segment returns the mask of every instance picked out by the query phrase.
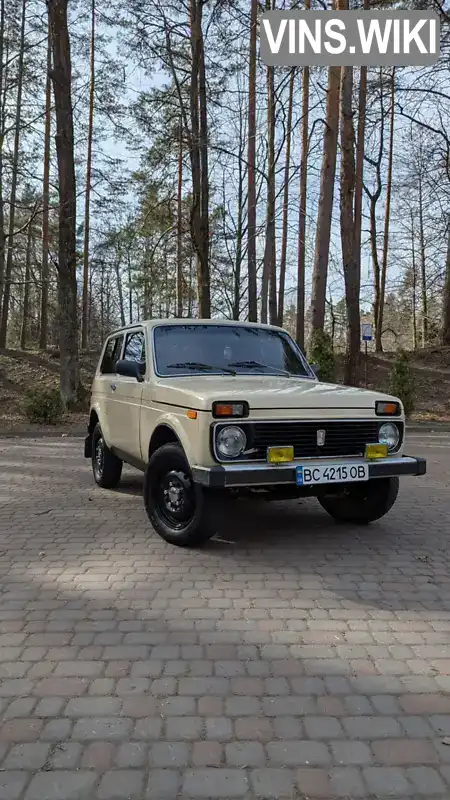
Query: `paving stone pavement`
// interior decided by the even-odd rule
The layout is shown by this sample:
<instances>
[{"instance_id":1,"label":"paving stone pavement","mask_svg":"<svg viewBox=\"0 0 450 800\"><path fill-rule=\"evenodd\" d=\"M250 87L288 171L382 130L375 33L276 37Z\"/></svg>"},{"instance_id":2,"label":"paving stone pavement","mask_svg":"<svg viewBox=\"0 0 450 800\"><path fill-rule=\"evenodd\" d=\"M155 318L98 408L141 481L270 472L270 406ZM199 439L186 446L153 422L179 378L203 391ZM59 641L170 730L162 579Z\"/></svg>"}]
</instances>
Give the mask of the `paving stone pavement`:
<instances>
[{"instance_id":1,"label":"paving stone pavement","mask_svg":"<svg viewBox=\"0 0 450 800\"><path fill-rule=\"evenodd\" d=\"M382 522L363 528L335 525L314 500L280 505L240 501L220 523L219 535L202 550L181 550L165 544L149 528L141 499L142 477L128 469L117 492L97 489L82 455L81 439L1 440L0 445L0 800L185 800L245 798L278 800L384 798L450 800L450 436L412 438L409 450L429 458L429 473L424 479L405 479L397 505Z\"/></svg>"}]
</instances>

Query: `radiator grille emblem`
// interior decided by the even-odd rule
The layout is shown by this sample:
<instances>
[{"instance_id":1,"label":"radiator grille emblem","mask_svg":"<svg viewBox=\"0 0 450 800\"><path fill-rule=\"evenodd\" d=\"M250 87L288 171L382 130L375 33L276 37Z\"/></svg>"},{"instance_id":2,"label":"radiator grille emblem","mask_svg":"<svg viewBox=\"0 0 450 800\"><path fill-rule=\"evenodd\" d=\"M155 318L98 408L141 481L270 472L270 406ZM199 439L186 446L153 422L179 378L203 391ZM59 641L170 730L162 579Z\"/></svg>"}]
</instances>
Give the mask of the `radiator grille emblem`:
<instances>
[{"instance_id":1,"label":"radiator grille emblem","mask_svg":"<svg viewBox=\"0 0 450 800\"><path fill-rule=\"evenodd\" d=\"M324 446L325 442L326 434L325 430L321 429L319 429L316 436L317 444L320 447Z\"/></svg>"}]
</instances>

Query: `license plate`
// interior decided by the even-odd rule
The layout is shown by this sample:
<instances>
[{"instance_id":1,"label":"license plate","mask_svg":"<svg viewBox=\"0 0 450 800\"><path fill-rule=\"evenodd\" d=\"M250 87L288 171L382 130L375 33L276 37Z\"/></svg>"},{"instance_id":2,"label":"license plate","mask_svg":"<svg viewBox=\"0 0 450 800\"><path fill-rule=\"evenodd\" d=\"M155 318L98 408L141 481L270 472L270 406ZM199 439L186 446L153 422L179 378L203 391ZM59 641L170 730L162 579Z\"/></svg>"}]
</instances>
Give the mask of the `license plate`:
<instances>
[{"instance_id":1,"label":"license plate","mask_svg":"<svg viewBox=\"0 0 450 800\"><path fill-rule=\"evenodd\" d=\"M369 478L369 465L366 463L360 463L356 464L347 462L348 463L324 464L313 463L296 467L296 482L298 486L317 484L327 484L349 482L356 482L367 481Z\"/></svg>"}]
</instances>

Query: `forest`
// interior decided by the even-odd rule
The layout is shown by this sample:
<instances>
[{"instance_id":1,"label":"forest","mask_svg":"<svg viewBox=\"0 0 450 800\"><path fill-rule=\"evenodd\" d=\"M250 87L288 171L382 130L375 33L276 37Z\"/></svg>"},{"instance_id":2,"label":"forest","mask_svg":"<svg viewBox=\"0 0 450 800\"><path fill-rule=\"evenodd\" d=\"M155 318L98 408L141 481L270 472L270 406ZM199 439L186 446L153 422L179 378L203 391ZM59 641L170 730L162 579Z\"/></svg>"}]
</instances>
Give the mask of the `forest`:
<instances>
[{"instance_id":1,"label":"forest","mask_svg":"<svg viewBox=\"0 0 450 800\"><path fill-rule=\"evenodd\" d=\"M80 357L99 350L105 336L115 327L147 318L212 317L267 322L285 327L308 354L325 346L345 356L344 382L361 383L361 322L373 322L375 353L450 345L450 1L446 0L291 0L107 0L0 0L0 350L59 351L60 389L65 408L76 408L80 393ZM441 18L440 62L429 67L265 67L259 56L259 18L265 10L286 9L358 9L380 13L385 9L435 10Z\"/></svg>"}]
</instances>

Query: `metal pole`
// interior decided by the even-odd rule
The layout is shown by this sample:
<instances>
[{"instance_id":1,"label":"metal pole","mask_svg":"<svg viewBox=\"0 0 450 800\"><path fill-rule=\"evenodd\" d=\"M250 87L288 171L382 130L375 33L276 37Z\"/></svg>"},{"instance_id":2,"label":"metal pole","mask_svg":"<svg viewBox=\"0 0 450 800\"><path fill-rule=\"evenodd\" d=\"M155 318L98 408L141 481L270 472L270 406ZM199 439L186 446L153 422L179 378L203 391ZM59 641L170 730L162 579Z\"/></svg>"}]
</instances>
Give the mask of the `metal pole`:
<instances>
[{"instance_id":1,"label":"metal pole","mask_svg":"<svg viewBox=\"0 0 450 800\"><path fill-rule=\"evenodd\" d=\"M366 339L365 341L365 385L366 389L368 385L368 344Z\"/></svg>"}]
</instances>

